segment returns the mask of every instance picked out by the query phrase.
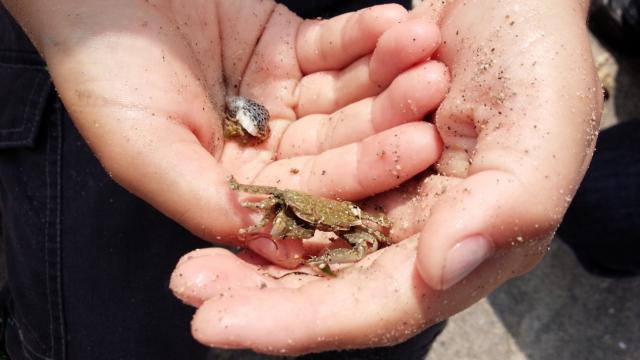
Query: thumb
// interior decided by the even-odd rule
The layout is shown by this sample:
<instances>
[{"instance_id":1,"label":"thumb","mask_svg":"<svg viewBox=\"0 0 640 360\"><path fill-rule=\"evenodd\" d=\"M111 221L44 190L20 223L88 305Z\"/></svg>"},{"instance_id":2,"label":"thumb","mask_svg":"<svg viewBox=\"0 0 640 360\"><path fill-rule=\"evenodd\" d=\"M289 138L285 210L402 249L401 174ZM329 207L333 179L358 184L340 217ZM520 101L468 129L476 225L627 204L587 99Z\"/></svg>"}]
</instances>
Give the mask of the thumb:
<instances>
[{"instance_id":1,"label":"thumb","mask_svg":"<svg viewBox=\"0 0 640 360\"><path fill-rule=\"evenodd\" d=\"M540 260L547 250L547 244L565 211L565 205L528 191L523 183L507 172L492 170L475 174L461 181L446 192L434 207L429 220L421 233L418 248L418 269L424 280L434 289L447 289L454 285L490 259L496 257L522 257L519 261L512 262L500 261L500 263L516 264L517 269L497 269L497 271L511 271L510 277L527 271Z\"/></svg>"}]
</instances>

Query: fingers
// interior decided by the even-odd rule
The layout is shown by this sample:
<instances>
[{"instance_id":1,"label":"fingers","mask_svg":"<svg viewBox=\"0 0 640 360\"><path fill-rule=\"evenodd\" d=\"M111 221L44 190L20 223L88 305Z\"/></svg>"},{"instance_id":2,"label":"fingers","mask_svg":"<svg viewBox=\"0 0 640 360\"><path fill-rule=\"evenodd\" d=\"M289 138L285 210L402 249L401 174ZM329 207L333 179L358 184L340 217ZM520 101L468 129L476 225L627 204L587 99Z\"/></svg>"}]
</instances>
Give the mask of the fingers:
<instances>
[{"instance_id":1,"label":"fingers","mask_svg":"<svg viewBox=\"0 0 640 360\"><path fill-rule=\"evenodd\" d=\"M304 260L303 257L305 253L301 239L274 239L264 236L248 241L247 245L249 249L273 263L287 269L292 269L301 265Z\"/></svg>"},{"instance_id":2,"label":"fingers","mask_svg":"<svg viewBox=\"0 0 640 360\"><path fill-rule=\"evenodd\" d=\"M561 206L547 197L531 192L527 187L531 183L524 183L511 174L499 171L487 171L470 177L451 188L442 196L432 210L431 216L427 221L421 234L418 252L420 271L426 281L435 289L446 289L456 284L485 262L506 250L514 253L517 247L527 248L527 255L518 267L510 270L518 274L541 259L546 252L547 244L564 211Z\"/></svg>"},{"instance_id":3,"label":"fingers","mask_svg":"<svg viewBox=\"0 0 640 360\"><path fill-rule=\"evenodd\" d=\"M224 50L221 57L227 92L234 93L239 89L244 77L244 73L254 52L246 50L255 48L270 18L273 14L276 3L271 1L246 0L241 3L235 0L220 0L216 2L218 17L218 27L221 41L221 45ZM209 32L203 31L200 36L208 36Z\"/></svg>"},{"instance_id":4,"label":"fingers","mask_svg":"<svg viewBox=\"0 0 640 360\"><path fill-rule=\"evenodd\" d=\"M189 129L172 122L163 123L158 121L149 123L142 119L135 119L134 123L124 127L125 139L108 139L108 146L118 147L118 150L99 148L97 139L94 143L101 162L110 172L116 181L130 191L144 199L157 209L203 239L220 243L235 243L238 229L252 223L251 215L239 204L238 195L228 186L228 172L220 166L214 157L201 146ZM126 122L121 119L120 127Z\"/></svg>"},{"instance_id":5,"label":"fingers","mask_svg":"<svg viewBox=\"0 0 640 360\"><path fill-rule=\"evenodd\" d=\"M381 36L378 42L376 50L372 56L370 65L371 69L371 81L376 84L383 86L387 84L400 72L410 66L431 57L432 55L440 45L441 41L439 29L435 23L430 23L420 19L413 19L392 28Z\"/></svg>"},{"instance_id":6,"label":"fingers","mask_svg":"<svg viewBox=\"0 0 640 360\"><path fill-rule=\"evenodd\" d=\"M120 184L140 197L199 237L218 244L246 245L273 263L289 268L299 265L303 250L300 241L284 241L275 243L269 239L259 238L243 243L238 238L238 230L256 223L262 215L243 207L240 202L241 194L229 188L229 172L218 163L214 157L203 148L190 131L181 125L172 122L147 124L139 118L131 127L117 151L111 150L106 154L99 153L104 166L111 171L114 177Z\"/></svg>"},{"instance_id":7,"label":"fingers","mask_svg":"<svg viewBox=\"0 0 640 360\"><path fill-rule=\"evenodd\" d=\"M246 48L242 50L251 54L250 59L239 79L234 80L239 82L238 87L233 90L260 103L268 108L272 118L289 119L296 119L295 113L292 108L295 104L294 90L302 75L298 64L294 42L301 19L282 5L276 5L258 39L254 47Z\"/></svg>"},{"instance_id":8,"label":"fingers","mask_svg":"<svg viewBox=\"0 0 640 360\"><path fill-rule=\"evenodd\" d=\"M217 284L230 283L240 287L253 287L258 288L263 287L272 279L261 276L252 265L239 260L235 256L231 256L227 250L221 248L200 249L184 256L177 265L171 277L170 286L176 296L185 303L196 307L201 305L203 301L219 296L223 296L222 289Z\"/></svg>"},{"instance_id":9,"label":"fingers","mask_svg":"<svg viewBox=\"0 0 640 360\"><path fill-rule=\"evenodd\" d=\"M302 118L292 123L283 135L279 147L280 157L289 157L315 154L344 145L360 141L379 132L407 122L421 120L439 105L447 92L449 84L449 72L442 63L432 61L417 66L398 76L386 90L376 97L359 101L344 108L331 115L311 115Z\"/></svg>"},{"instance_id":10,"label":"fingers","mask_svg":"<svg viewBox=\"0 0 640 360\"><path fill-rule=\"evenodd\" d=\"M372 55L361 58L343 70L325 71L312 73L302 78L298 87L298 100L297 113L299 118L309 114L329 114L346 105L367 97L376 95L390 84L394 78L405 70L420 62L427 61L440 44L440 34L437 26L423 21L412 20L392 27L381 36Z\"/></svg>"},{"instance_id":11,"label":"fingers","mask_svg":"<svg viewBox=\"0 0 640 360\"><path fill-rule=\"evenodd\" d=\"M109 174L121 185L197 235L211 241L225 242L250 220L227 184L227 173L214 158L222 149L220 121L212 102L221 99L212 97L194 72L188 47L177 34L171 33L160 41L153 37L157 28L170 26L154 17L140 37L112 37L100 38L90 47L78 47L65 56L61 54L49 58L49 65L61 96L77 127ZM154 76L145 75L150 68L154 69ZM148 14L141 12L137 16L143 17Z\"/></svg>"},{"instance_id":12,"label":"fingers","mask_svg":"<svg viewBox=\"0 0 640 360\"><path fill-rule=\"evenodd\" d=\"M393 128L367 138L360 142L339 147L314 156L305 156L279 160L270 164L258 175L255 182L262 184L275 184L280 187L295 189L325 197L351 200L360 199L393 188L427 168L437 160L441 151L441 144L437 133L432 125L424 122L414 122Z\"/></svg>"},{"instance_id":13,"label":"fingers","mask_svg":"<svg viewBox=\"0 0 640 360\"><path fill-rule=\"evenodd\" d=\"M294 289L317 278L314 276L282 276L291 272L280 268L269 268L270 264L255 255L248 253L234 254L224 248L209 248L195 250L181 258L171 276L170 287L176 296L185 303L198 308L203 302L213 298L222 298L226 292L235 289L251 288L256 289L273 288L286 286Z\"/></svg>"},{"instance_id":14,"label":"fingers","mask_svg":"<svg viewBox=\"0 0 640 360\"><path fill-rule=\"evenodd\" d=\"M404 279L416 278L413 262L415 258L415 241L412 247L400 248L391 256L376 260L376 264L365 272L341 272L339 277L332 279L309 276L301 283L287 285L284 281L287 277L277 280L261 276L231 255L214 255L205 260L200 257L184 263L177 268L172 278L171 288L182 299L194 304L202 304L193 319L192 330L194 337L203 344L228 348L251 348L259 352L291 354L345 347L350 348L394 343L409 337L424 327L428 320L423 317L419 304L420 296L427 288L417 283L412 287ZM391 328L403 327L403 331L397 331L391 336L387 333ZM244 279L233 278L239 273ZM377 337L379 343L370 343ZM390 286L395 291L388 291Z\"/></svg>"},{"instance_id":15,"label":"fingers","mask_svg":"<svg viewBox=\"0 0 640 360\"><path fill-rule=\"evenodd\" d=\"M337 349L347 349L393 345L406 340L433 324L470 305L495 287L495 281L482 282L483 288L478 291L482 273L473 277L468 287L456 287L446 292L434 291L422 281L415 267L416 239L414 238L375 253L352 267L339 273L336 278L290 275L277 280L260 275L229 253L224 254L228 259L211 258L209 262L197 257L202 269L191 271L199 266L184 264L177 268L172 278L171 288L184 300L186 291L196 300L192 302L200 305L192 321L192 333L197 340L209 346L227 348L249 348L262 353L291 355ZM237 279L225 274L241 274L247 279Z\"/></svg>"},{"instance_id":16,"label":"fingers","mask_svg":"<svg viewBox=\"0 0 640 360\"><path fill-rule=\"evenodd\" d=\"M307 20L300 26L296 42L297 55L300 66L304 74L325 70L336 70L341 69L364 55L372 52L380 36L388 29L404 19L407 15L407 11L398 4L387 4L372 7L353 13L344 14L328 20Z\"/></svg>"}]
</instances>

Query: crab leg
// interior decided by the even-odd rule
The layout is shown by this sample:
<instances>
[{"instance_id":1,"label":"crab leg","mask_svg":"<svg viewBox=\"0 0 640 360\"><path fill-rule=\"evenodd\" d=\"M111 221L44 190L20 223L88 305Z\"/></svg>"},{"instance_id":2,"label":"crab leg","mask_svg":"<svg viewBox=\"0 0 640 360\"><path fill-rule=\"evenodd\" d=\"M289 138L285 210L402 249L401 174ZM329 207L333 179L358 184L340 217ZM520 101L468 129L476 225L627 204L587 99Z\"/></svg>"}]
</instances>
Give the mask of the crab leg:
<instances>
[{"instance_id":1,"label":"crab leg","mask_svg":"<svg viewBox=\"0 0 640 360\"><path fill-rule=\"evenodd\" d=\"M386 215L382 214L376 216L362 211L361 216L362 220L367 221L374 223L383 228L390 228L391 226L391 222L387 217Z\"/></svg>"},{"instance_id":2,"label":"crab leg","mask_svg":"<svg viewBox=\"0 0 640 360\"><path fill-rule=\"evenodd\" d=\"M335 276L335 274L329 265L336 264L356 262L362 259L368 253L366 243L365 241L351 248L339 248L326 251L323 255L311 257L307 262L308 265L316 269L329 276Z\"/></svg>"},{"instance_id":3,"label":"crab leg","mask_svg":"<svg viewBox=\"0 0 640 360\"><path fill-rule=\"evenodd\" d=\"M278 194L282 192L281 190L275 187L267 186L239 184L232 175L229 179L229 185L231 189L238 191L247 193L260 194Z\"/></svg>"},{"instance_id":4,"label":"crab leg","mask_svg":"<svg viewBox=\"0 0 640 360\"><path fill-rule=\"evenodd\" d=\"M242 237L244 238L247 234L254 234L259 233L259 231L263 228L273 219L274 215L273 213L268 213L263 216L263 218L256 224L239 230L238 234Z\"/></svg>"},{"instance_id":5,"label":"crab leg","mask_svg":"<svg viewBox=\"0 0 640 360\"><path fill-rule=\"evenodd\" d=\"M331 264L335 264L356 262L378 249L379 240L376 235L371 233L376 231L365 227L365 232L360 229L338 234L350 243L353 247L348 249L346 248L339 248L326 251L323 255L311 257L307 262L308 265L319 270L323 273L332 276L336 276L330 267ZM384 239L387 240L381 233L377 232Z\"/></svg>"},{"instance_id":6,"label":"crab leg","mask_svg":"<svg viewBox=\"0 0 640 360\"><path fill-rule=\"evenodd\" d=\"M261 201L255 202L246 201L242 201L241 204L243 207L259 209L263 209L262 210L271 208L275 206L279 203L278 199L277 199L273 197L269 197Z\"/></svg>"},{"instance_id":7,"label":"crab leg","mask_svg":"<svg viewBox=\"0 0 640 360\"><path fill-rule=\"evenodd\" d=\"M367 233L360 230L346 232L339 235L346 240L355 248L362 248L363 256L354 261L359 260L367 254L376 251L378 248L378 238L373 234L369 233L370 229L366 229Z\"/></svg>"}]
</instances>

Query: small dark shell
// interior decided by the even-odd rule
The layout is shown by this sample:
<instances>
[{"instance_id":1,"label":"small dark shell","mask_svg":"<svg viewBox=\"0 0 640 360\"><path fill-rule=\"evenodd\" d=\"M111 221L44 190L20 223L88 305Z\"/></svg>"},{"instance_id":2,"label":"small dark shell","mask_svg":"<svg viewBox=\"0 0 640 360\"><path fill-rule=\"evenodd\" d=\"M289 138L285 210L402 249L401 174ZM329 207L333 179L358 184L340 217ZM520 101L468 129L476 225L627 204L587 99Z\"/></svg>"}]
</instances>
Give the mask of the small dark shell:
<instances>
[{"instance_id":1,"label":"small dark shell","mask_svg":"<svg viewBox=\"0 0 640 360\"><path fill-rule=\"evenodd\" d=\"M247 133L259 139L266 139L270 133L269 123L270 115L267 109L262 105L252 100L242 96L231 96L226 98L226 114L228 118L238 122Z\"/></svg>"}]
</instances>

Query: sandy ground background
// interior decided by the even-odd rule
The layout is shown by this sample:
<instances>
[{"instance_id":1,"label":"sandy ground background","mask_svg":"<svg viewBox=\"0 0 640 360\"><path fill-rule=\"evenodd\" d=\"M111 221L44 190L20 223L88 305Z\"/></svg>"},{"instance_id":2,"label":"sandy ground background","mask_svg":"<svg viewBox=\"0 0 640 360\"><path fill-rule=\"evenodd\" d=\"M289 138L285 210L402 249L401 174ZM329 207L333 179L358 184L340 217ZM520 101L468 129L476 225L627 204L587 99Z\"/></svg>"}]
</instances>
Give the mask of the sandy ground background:
<instances>
[{"instance_id":1,"label":"sandy ground background","mask_svg":"<svg viewBox=\"0 0 640 360\"><path fill-rule=\"evenodd\" d=\"M477 304L450 319L447 327L434 344L426 360L564 360L575 359L598 360L640 360L640 277L625 279L609 279L592 276L583 270L568 247L556 238L549 254L535 270L526 275L511 281ZM607 127L621 121L640 118L640 60L633 60L611 54L605 50L594 40L594 56L599 67L601 76L612 95L605 105L602 127ZM6 280L4 245L0 240L0 284Z\"/></svg>"}]
</instances>

